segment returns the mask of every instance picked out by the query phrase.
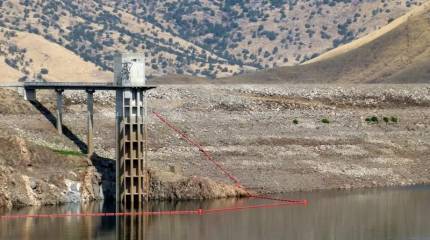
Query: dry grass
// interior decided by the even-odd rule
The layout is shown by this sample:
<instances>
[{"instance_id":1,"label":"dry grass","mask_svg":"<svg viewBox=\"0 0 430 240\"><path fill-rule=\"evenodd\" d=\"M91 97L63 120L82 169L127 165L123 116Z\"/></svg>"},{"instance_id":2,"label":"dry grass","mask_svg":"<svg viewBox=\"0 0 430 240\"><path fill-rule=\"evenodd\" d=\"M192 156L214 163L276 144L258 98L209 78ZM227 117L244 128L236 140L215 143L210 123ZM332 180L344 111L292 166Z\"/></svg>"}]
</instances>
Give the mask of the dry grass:
<instances>
[{"instance_id":1,"label":"dry grass","mask_svg":"<svg viewBox=\"0 0 430 240\"><path fill-rule=\"evenodd\" d=\"M430 61L430 4L428 3L395 21L390 26L339 49L328 53L312 63L290 67L281 67L276 69L246 74L236 77L220 79L221 83L280 83L284 82L301 83L428 83L430 79L430 73L429 69Z\"/></svg>"},{"instance_id":2,"label":"dry grass","mask_svg":"<svg viewBox=\"0 0 430 240\"><path fill-rule=\"evenodd\" d=\"M4 60L6 59L4 57L0 57L0 73L1 71L0 83L10 82L14 82L19 81L17 80L23 76L23 74L22 73L6 64Z\"/></svg>"},{"instance_id":3,"label":"dry grass","mask_svg":"<svg viewBox=\"0 0 430 240\"><path fill-rule=\"evenodd\" d=\"M350 43L341 46L325 53L319 56L304 63L304 64L308 64L321 61L335 57L368 44L395 29L408 22L411 17L422 15L427 11L430 6L430 2L426 2L421 6L415 8L404 15L396 19L387 25L378 30L374 31L369 34Z\"/></svg>"},{"instance_id":4,"label":"dry grass","mask_svg":"<svg viewBox=\"0 0 430 240\"><path fill-rule=\"evenodd\" d=\"M101 70L95 64L85 61L76 54L57 44L49 41L38 35L30 33L16 31L16 37L5 38L2 33L0 39L1 40L8 44L15 45L21 49L26 49L25 58L30 61L30 65L26 68L29 72L29 77L33 77L40 72L42 68L48 69L48 74L42 76L49 81L72 82L79 81L90 82L111 81L113 77L112 73ZM2 72L2 77L0 82L16 82L20 77L24 76L24 74L6 64L4 57L0 57L0 69Z\"/></svg>"},{"instance_id":5,"label":"dry grass","mask_svg":"<svg viewBox=\"0 0 430 240\"><path fill-rule=\"evenodd\" d=\"M27 50L26 56L32 59L31 72L39 72L41 68L45 68L49 70L48 74L45 78L49 81L89 81L93 82L102 81L108 81L112 79L112 74L101 70L95 65L92 63L85 61L75 54L61 46L51 42L38 35L29 33L19 32L17 37L14 40L16 45L22 48L26 48Z\"/></svg>"}]
</instances>

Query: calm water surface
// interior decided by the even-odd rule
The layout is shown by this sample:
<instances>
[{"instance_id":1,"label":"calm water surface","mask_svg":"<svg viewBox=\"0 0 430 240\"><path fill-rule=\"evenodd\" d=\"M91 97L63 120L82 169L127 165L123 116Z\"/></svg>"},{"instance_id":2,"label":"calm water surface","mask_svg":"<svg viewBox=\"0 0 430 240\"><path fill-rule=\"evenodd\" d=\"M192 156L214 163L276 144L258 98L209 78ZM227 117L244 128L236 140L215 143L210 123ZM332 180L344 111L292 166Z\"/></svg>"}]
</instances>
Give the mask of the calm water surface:
<instances>
[{"instance_id":1,"label":"calm water surface","mask_svg":"<svg viewBox=\"0 0 430 240\"><path fill-rule=\"evenodd\" d=\"M368 190L345 192L330 191L326 192L304 193L289 194L288 197L305 198L310 202L308 206L293 206L281 208L265 209L258 209L209 215L195 216L161 216L124 218L106 217L51 219L40 219L0 220L0 239L145 239L149 240L180 239L194 240L215 239L225 240L282 239L343 239L351 240L355 239L370 240L375 239L430 240L430 186L409 188L376 190ZM174 203L155 203L147 206L149 210L183 210L201 208L207 209L232 206L236 204L259 204L268 202L260 200L219 200L215 201L199 201ZM87 206L73 205L57 207L27 208L9 211L0 210L0 214L23 214L81 212L91 211L96 212L116 210L107 204L92 204Z\"/></svg>"}]
</instances>

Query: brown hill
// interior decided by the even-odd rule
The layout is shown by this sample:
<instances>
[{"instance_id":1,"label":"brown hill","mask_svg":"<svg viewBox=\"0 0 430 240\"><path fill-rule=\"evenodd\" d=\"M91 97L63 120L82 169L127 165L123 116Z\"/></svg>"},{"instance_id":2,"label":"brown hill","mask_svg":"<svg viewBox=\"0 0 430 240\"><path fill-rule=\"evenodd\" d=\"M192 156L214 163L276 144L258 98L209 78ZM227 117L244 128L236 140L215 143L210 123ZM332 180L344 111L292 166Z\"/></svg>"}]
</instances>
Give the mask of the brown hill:
<instances>
[{"instance_id":1,"label":"brown hill","mask_svg":"<svg viewBox=\"0 0 430 240\"><path fill-rule=\"evenodd\" d=\"M295 0L258 1L236 0L217 1L213 0L196 1L188 0L180 1L176 0L122 1L113 0L99 1L94 0L82 1L52 0L40 1L0 0L0 25L5 29L36 34L63 47L106 71L112 71L113 55L117 52L144 52L147 60L147 72L149 76L159 76L173 74L183 74L210 78L231 76L245 71L297 64L302 63L327 51L373 32L413 8L422 4L425 0L372 1L350 0L299 1ZM25 65L21 57L16 63ZM22 52L22 57L27 58L26 53Z\"/></svg>"},{"instance_id":2,"label":"brown hill","mask_svg":"<svg viewBox=\"0 0 430 240\"><path fill-rule=\"evenodd\" d=\"M94 64L90 62L85 61L77 55L58 44L51 42L40 36L35 34L24 32L16 31L0 28L0 57L2 57L0 67L3 73L0 82L14 82L25 75L32 77L39 75L44 79L48 81L90 81L94 82L101 81L111 81L113 77L110 72L104 71Z\"/></svg>"},{"instance_id":3,"label":"brown hill","mask_svg":"<svg viewBox=\"0 0 430 240\"><path fill-rule=\"evenodd\" d=\"M276 69L242 75L231 78L225 78L219 81L225 83L237 82L260 83L290 82L303 83L377 83L381 82L392 83L430 83L430 3L428 2L416 9L374 33L364 37L340 48L330 51L316 59L302 65L290 67L281 67Z\"/></svg>"},{"instance_id":4,"label":"brown hill","mask_svg":"<svg viewBox=\"0 0 430 240\"><path fill-rule=\"evenodd\" d=\"M2 73L2 77L0 77L0 83L11 82L16 81L24 75L17 70L13 68L6 64L4 60L5 60L4 57L0 57L0 72Z\"/></svg>"}]
</instances>

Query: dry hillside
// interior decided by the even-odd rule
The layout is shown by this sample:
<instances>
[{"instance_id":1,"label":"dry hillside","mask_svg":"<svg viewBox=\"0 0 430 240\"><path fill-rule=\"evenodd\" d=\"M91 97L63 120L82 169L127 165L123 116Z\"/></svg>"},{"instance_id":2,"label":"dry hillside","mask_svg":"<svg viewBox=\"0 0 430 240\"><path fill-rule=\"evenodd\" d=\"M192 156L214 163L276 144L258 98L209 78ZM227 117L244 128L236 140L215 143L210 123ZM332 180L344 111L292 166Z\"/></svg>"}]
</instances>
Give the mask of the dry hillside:
<instances>
[{"instance_id":1,"label":"dry hillside","mask_svg":"<svg viewBox=\"0 0 430 240\"><path fill-rule=\"evenodd\" d=\"M2 74L2 78L0 78L0 83L4 82L8 82L16 80L22 77L24 75L17 70L11 67L4 62L5 60L5 58L4 57L0 57L0 71Z\"/></svg>"},{"instance_id":2,"label":"dry hillside","mask_svg":"<svg viewBox=\"0 0 430 240\"><path fill-rule=\"evenodd\" d=\"M0 2L0 26L13 31L27 32L38 35L65 48L106 71L112 70L113 55L119 51L144 51L147 58L148 74L156 76L168 74L183 74L210 77L224 77L258 68L265 69L283 65L293 65L306 61L334 48L375 31L413 8L422 4L424 0L375 1L361 0L288 1L284 0L256 1L235 0L221 1L208 0L202 1L187 0L183 1L169 0L139 2L135 1L76 1L54 0L45 1L5 0ZM68 74L61 68L56 75ZM39 47L44 51L54 51L50 48ZM28 59L32 57L23 52L23 58ZM34 64L33 68L39 69L40 64ZM90 66L86 71L93 72ZM57 70L47 69L53 73Z\"/></svg>"},{"instance_id":3,"label":"dry hillside","mask_svg":"<svg viewBox=\"0 0 430 240\"><path fill-rule=\"evenodd\" d=\"M272 70L247 74L233 78L226 78L221 82L286 82L319 83L323 82L340 83L374 83L378 82L397 83L428 83L430 78L429 68L430 64L430 3L429 1L407 15L394 21L387 26L371 34L342 47L331 51L303 65L292 67L282 67Z\"/></svg>"},{"instance_id":4,"label":"dry hillside","mask_svg":"<svg viewBox=\"0 0 430 240\"><path fill-rule=\"evenodd\" d=\"M6 75L2 75L1 82L10 82L15 81L26 75L30 77L38 77L50 81L82 81L82 79L93 82L102 81L108 81L112 79L111 73L102 70L93 63L85 61L74 53L55 43L49 41L38 35L26 32L12 31L0 27L0 54L5 59L1 63L1 68L5 69Z\"/></svg>"}]
</instances>

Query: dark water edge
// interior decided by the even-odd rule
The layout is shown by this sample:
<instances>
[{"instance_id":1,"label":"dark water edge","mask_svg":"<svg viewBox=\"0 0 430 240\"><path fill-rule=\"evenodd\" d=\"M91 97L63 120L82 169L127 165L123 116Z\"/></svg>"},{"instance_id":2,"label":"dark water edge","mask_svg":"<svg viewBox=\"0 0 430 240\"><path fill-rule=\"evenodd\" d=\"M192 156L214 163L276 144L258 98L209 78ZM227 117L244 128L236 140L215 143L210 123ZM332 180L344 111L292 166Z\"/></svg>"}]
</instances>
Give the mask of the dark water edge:
<instances>
[{"instance_id":1,"label":"dark water edge","mask_svg":"<svg viewBox=\"0 0 430 240\"><path fill-rule=\"evenodd\" d=\"M369 240L373 239L412 240L430 240L430 186L416 186L412 187L358 190L350 191L328 191L286 194L289 198L304 199L309 200L309 205L266 209L257 209L208 215L131 217L89 217L81 218L71 217L59 219L32 219L0 220L0 239L149 239L188 239L192 240L211 239L251 240L270 239L326 239ZM170 202L154 202L147 205L147 210L151 211L164 210L188 210L200 208L205 209L229 207L239 204L263 204L269 202L265 200L247 199L223 199L225 200ZM111 203L92 203L87 205L72 204L61 206L37 207L7 210L0 210L0 215L11 214L37 214L60 213L101 212L115 212L115 206Z\"/></svg>"}]
</instances>

